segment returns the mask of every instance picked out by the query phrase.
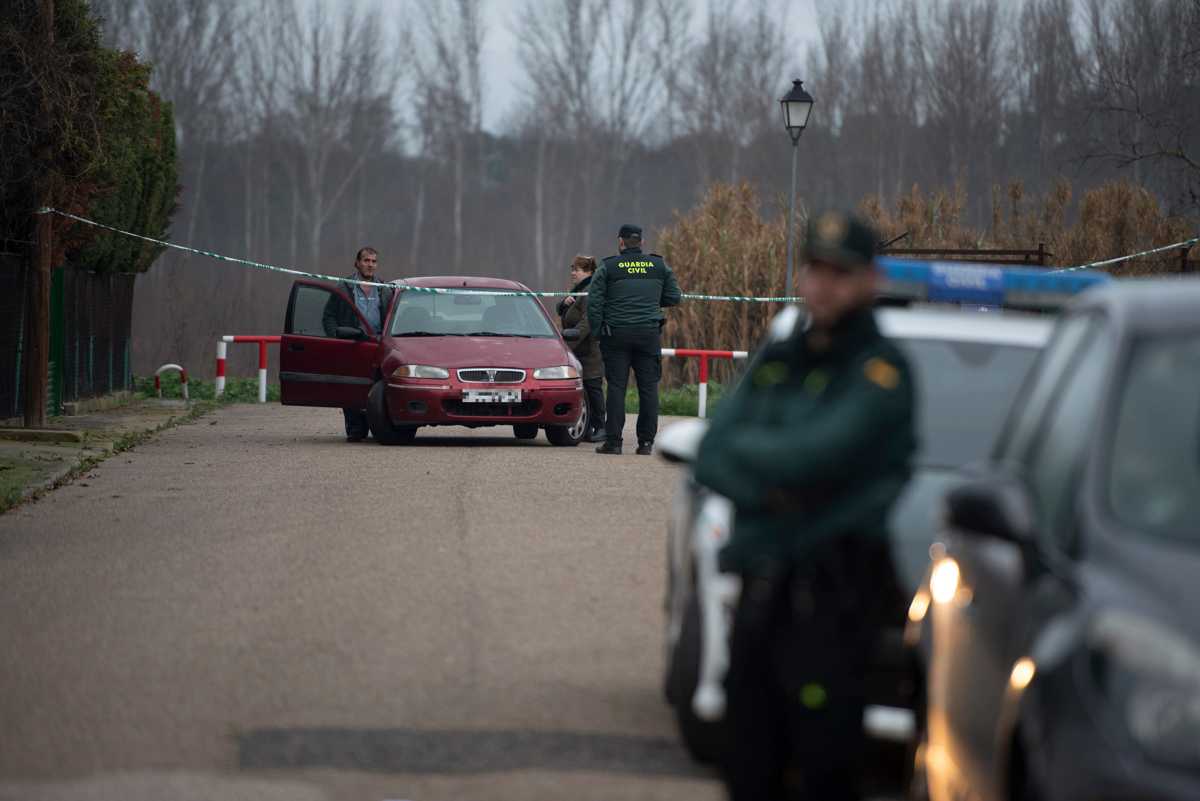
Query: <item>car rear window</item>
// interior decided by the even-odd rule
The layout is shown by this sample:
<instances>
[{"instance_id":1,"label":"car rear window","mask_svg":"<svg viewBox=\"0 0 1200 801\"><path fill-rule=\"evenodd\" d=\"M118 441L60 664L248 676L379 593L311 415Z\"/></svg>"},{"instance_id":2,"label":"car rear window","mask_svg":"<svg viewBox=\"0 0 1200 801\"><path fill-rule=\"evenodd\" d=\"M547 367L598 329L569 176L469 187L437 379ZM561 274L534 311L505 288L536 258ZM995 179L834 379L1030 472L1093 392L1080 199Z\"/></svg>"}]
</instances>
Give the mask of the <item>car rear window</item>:
<instances>
[{"instance_id":1,"label":"car rear window","mask_svg":"<svg viewBox=\"0 0 1200 801\"><path fill-rule=\"evenodd\" d=\"M1017 392L1038 353L1038 348L1014 345L902 338L895 340L909 358L916 380L918 407L919 463L925 466L950 468L962 466L987 456Z\"/></svg>"},{"instance_id":2,"label":"car rear window","mask_svg":"<svg viewBox=\"0 0 1200 801\"><path fill-rule=\"evenodd\" d=\"M478 335L552 338L557 334L536 300L529 296L513 296L473 289L471 294L462 293L444 294L405 290L397 301L390 332L392 336L455 336Z\"/></svg>"},{"instance_id":3,"label":"car rear window","mask_svg":"<svg viewBox=\"0 0 1200 801\"><path fill-rule=\"evenodd\" d=\"M1200 333L1139 339L1133 346L1120 384L1121 395L1112 436L1107 472L1108 505L1112 513L1125 527L1146 536L1200 542L1200 350Z\"/></svg>"}]
</instances>

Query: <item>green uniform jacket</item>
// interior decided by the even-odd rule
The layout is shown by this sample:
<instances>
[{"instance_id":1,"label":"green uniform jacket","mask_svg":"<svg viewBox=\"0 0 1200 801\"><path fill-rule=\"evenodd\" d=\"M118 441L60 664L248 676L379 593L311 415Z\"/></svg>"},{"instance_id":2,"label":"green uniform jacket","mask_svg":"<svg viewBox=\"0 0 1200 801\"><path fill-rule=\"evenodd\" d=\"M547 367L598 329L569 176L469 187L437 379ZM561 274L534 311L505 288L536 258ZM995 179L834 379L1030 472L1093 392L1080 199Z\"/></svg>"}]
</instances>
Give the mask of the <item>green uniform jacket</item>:
<instances>
[{"instance_id":1,"label":"green uniform jacket","mask_svg":"<svg viewBox=\"0 0 1200 801\"><path fill-rule=\"evenodd\" d=\"M832 537L850 534L886 537L888 512L910 476L916 441L913 418L914 388L909 368L902 353L879 333L871 310L853 314L833 332L832 345L824 353L810 350L803 332L765 347L733 394L722 402L698 453L695 480L730 499L736 508L733 536L720 557L722 570L747 573L803 558L813 547Z\"/></svg>"},{"instance_id":2,"label":"green uniform jacket","mask_svg":"<svg viewBox=\"0 0 1200 801\"><path fill-rule=\"evenodd\" d=\"M627 248L618 255L604 259L593 275L588 291L588 317L592 332L601 333L605 325L615 328L630 327L652 327L664 319L660 308L677 305L681 299L681 291L672 271L660 255L644 254L640 248Z\"/></svg>"}]
</instances>

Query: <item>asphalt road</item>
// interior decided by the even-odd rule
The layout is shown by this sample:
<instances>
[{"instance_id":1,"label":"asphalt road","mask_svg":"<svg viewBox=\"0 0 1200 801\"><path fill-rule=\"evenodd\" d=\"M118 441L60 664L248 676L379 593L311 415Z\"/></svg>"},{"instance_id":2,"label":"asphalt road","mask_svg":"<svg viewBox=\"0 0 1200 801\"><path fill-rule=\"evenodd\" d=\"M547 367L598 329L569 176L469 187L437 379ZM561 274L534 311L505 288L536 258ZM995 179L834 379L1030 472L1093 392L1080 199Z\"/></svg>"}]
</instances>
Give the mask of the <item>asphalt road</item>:
<instances>
[{"instance_id":1,"label":"asphalt road","mask_svg":"<svg viewBox=\"0 0 1200 801\"><path fill-rule=\"evenodd\" d=\"M103 463L86 477L0 520L0 799L342 799L716 799L724 796L710 774L691 765L678 743L661 692L664 528L675 472L658 458L596 456L588 445L572 449L514 440L509 429L423 429L411 448L344 443L338 411L270 406L229 407Z\"/></svg>"}]
</instances>

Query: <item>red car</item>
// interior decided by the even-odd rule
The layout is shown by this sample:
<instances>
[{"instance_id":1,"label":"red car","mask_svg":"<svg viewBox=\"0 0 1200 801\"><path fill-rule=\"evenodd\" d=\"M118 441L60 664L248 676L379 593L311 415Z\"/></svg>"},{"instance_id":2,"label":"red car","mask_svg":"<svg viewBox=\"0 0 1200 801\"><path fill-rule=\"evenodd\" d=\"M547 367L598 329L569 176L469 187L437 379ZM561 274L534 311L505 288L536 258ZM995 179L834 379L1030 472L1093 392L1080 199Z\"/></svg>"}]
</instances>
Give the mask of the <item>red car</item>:
<instances>
[{"instance_id":1,"label":"red car","mask_svg":"<svg viewBox=\"0 0 1200 801\"><path fill-rule=\"evenodd\" d=\"M279 357L282 404L365 409L372 435L383 445L410 444L420 426L452 425L469 427L511 425L517 438L532 439L543 428L551 444L577 446L588 428L579 364L541 304L533 296L503 294L530 290L516 281L474 277L425 277L398 282L383 313L382 331L375 331L358 311L342 285L334 286L312 281L296 281L290 295ZM432 293L418 288L458 289L454 293Z\"/></svg>"}]
</instances>

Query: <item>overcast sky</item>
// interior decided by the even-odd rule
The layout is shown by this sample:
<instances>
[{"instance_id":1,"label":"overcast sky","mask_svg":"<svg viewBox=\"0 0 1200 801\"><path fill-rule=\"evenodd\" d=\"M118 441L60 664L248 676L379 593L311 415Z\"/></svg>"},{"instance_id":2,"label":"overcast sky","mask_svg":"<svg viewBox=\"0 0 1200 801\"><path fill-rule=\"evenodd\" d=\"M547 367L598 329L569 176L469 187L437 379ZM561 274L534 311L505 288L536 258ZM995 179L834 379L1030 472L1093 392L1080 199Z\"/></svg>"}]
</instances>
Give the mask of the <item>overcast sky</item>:
<instances>
[{"instance_id":1,"label":"overcast sky","mask_svg":"<svg viewBox=\"0 0 1200 801\"><path fill-rule=\"evenodd\" d=\"M512 29L513 16L525 5L524 0L483 0L487 25L484 58L485 86L484 127L494 132L502 127L505 116L519 100L517 86L522 76ZM781 6L786 9L786 19L781 20L797 50L790 62L798 68L805 64L805 48L817 40L817 0L781 0ZM692 0L694 20L702 18L710 0ZM786 89L790 80L803 75L780 75L779 82L781 89ZM385 7L404 4L404 0L382 0ZM751 8L750 2L740 2L743 7Z\"/></svg>"}]
</instances>

